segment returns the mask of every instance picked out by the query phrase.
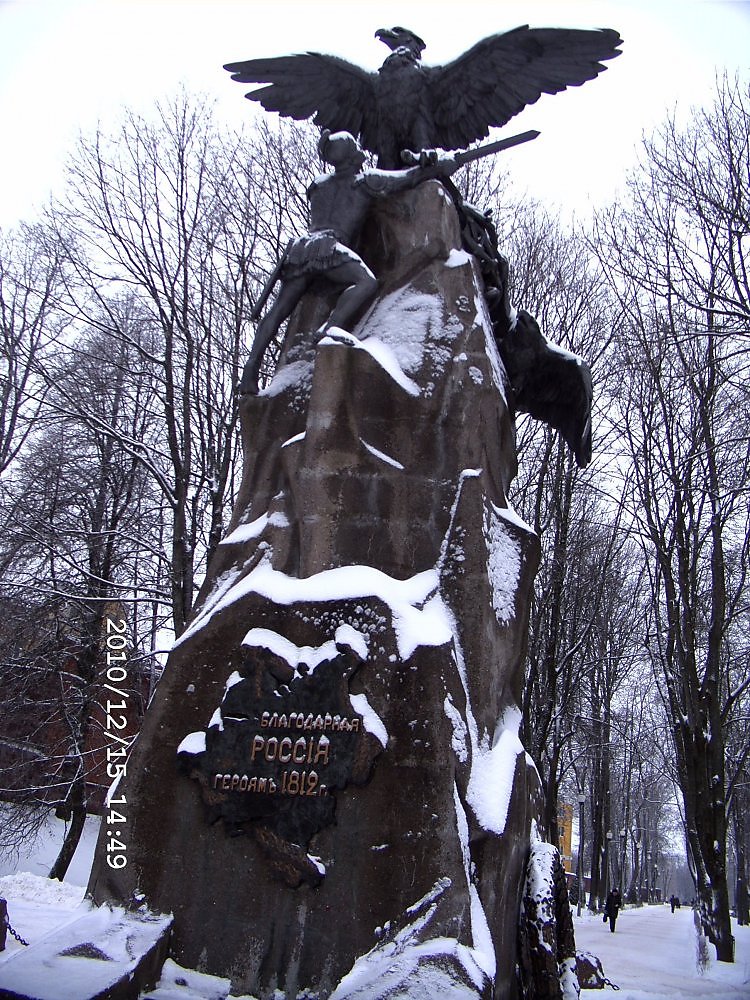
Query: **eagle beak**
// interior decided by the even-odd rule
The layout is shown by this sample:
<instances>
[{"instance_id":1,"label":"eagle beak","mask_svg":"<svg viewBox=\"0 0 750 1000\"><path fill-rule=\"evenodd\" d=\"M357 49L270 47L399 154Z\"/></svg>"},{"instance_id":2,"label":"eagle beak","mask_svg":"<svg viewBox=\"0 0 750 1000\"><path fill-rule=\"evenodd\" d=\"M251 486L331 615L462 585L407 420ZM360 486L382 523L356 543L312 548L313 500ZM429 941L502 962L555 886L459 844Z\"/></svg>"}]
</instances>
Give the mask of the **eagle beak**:
<instances>
[{"instance_id":1,"label":"eagle beak","mask_svg":"<svg viewBox=\"0 0 750 1000\"><path fill-rule=\"evenodd\" d=\"M392 29L387 29L383 28L376 31L374 37L384 42L395 40L396 36Z\"/></svg>"}]
</instances>

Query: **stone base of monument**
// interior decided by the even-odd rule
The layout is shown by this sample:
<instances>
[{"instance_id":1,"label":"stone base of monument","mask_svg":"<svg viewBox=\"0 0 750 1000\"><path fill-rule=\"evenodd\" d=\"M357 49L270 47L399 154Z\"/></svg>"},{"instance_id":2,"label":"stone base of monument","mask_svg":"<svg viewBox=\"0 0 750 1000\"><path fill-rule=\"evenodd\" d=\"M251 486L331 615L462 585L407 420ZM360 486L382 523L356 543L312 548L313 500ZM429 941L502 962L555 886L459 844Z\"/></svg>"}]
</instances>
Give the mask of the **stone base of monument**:
<instances>
[{"instance_id":1,"label":"stone base of monument","mask_svg":"<svg viewBox=\"0 0 750 1000\"><path fill-rule=\"evenodd\" d=\"M172 918L102 906L96 909L82 903L80 915L17 953L0 965L0 1000L132 1000L157 983L167 954Z\"/></svg>"},{"instance_id":2,"label":"stone base of monument","mask_svg":"<svg viewBox=\"0 0 750 1000\"><path fill-rule=\"evenodd\" d=\"M261 998L517 997L521 903L542 798L536 769L519 741L521 674L530 592L538 556L538 540L507 504L507 488L515 473L514 426L506 398L507 388L472 259L461 249L454 209L439 182L379 204L360 251L382 282L379 297L352 332L311 333L321 314L311 296L291 320L281 367L265 392L242 401L243 480L230 528L209 567L193 622L175 646L118 790L127 806L127 866L112 871L101 841L89 889L97 901L144 898L153 910L175 914L171 954L180 965L231 979L233 991Z\"/></svg>"}]
</instances>

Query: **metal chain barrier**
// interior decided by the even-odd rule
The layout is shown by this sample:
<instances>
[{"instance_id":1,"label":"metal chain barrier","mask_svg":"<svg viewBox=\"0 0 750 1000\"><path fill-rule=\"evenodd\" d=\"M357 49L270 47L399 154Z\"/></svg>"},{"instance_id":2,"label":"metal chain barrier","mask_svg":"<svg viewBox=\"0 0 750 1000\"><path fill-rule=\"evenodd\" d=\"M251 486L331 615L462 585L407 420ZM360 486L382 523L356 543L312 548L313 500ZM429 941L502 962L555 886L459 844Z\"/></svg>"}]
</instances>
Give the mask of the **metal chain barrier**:
<instances>
[{"instance_id":1,"label":"metal chain barrier","mask_svg":"<svg viewBox=\"0 0 750 1000\"><path fill-rule=\"evenodd\" d=\"M6 910L5 919L5 926L7 930L15 940L24 946L29 946L29 942L24 939L14 928L11 924Z\"/></svg>"}]
</instances>

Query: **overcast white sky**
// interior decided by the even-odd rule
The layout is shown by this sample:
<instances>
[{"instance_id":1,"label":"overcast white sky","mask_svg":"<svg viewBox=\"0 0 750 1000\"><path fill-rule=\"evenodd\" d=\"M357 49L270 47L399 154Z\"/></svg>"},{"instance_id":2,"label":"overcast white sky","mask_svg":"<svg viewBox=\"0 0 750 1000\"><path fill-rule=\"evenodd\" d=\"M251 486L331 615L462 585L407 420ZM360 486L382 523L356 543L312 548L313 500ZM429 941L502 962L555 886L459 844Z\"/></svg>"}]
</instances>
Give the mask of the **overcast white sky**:
<instances>
[{"instance_id":1,"label":"overcast white sky","mask_svg":"<svg viewBox=\"0 0 750 1000\"><path fill-rule=\"evenodd\" d=\"M52 191L62 191L63 164L79 133L116 122L124 104L147 113L157 99L171 96L181 84L215 98L218 114L234 127L250 116L252 105L241 96L247 88L232 82L221 64L233 60L311 50L338 54L374 71L388 52L373 36L376 28L401 24L416 30L428 44L423 61L434 65L452 60L482 37L526 23L536 26L615 27L624 39L623 52L598 79L529 107L506 126L503 135L538 127L543 133L535 142L504 154L515 177L545 200L582 211L607 201L616 189L643 131L651 131L673 107L685 118L691 106L709 103L717 70L737 71L750 80L750 0L525 0L454 0L450 4L434 0L308 2L239 0L0 0L0 227L31 217Z\"/></svg>"}]
</instances>

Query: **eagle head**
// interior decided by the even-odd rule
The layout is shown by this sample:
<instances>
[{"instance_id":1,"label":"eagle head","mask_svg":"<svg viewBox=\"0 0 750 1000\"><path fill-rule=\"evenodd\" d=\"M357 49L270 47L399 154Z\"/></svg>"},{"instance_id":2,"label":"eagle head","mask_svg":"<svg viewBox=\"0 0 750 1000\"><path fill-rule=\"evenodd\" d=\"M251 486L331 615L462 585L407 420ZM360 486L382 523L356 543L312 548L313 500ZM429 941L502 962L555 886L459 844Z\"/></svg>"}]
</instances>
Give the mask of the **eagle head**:
<instances>
[{"instance_id":1,"label":"eagle head","mask_svg":"<svg viewBox=\"0 0 750 1000\"><path fill-rule=\"evenodd\" d=\"M378 29L374 36L381 40L393 51L400 49L407 49L415 61L420 60L422 51L426 48L424 41L413 32L406 28L398 26L388 29Z\"/></svg>"}]
</instances>

